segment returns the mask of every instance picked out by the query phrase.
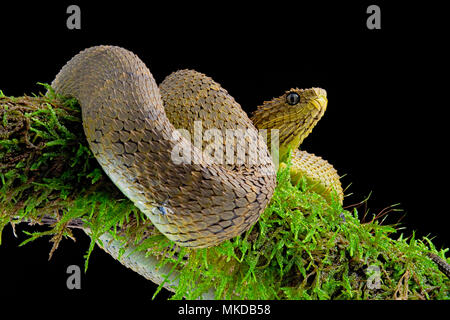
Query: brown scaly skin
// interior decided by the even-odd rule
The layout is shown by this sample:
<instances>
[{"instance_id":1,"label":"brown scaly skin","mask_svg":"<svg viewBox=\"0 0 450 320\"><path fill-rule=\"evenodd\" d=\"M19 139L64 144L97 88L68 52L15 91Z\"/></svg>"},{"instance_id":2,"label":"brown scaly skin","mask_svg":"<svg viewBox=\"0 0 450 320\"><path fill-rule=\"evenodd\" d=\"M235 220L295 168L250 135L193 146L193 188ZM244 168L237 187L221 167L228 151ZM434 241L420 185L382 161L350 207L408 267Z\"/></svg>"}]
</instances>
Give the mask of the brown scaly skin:
<instances>
[{"instance_id":1,"label":"brown scaly skin","mask_svg":"<svg viewBox=\"0 0 450 320\"><path fill-rule=\"evenodd\" d=\"M81 106L84 130L91 150L105 172L122 192L143 212L162 233L179 245L197 248L213 246L242 233L255 223L271 198L276 184L275 170L265 143L257 143L257 163L243 163L238 170L201 159L200 150L192 147L192 158L200 161L174 163L171 152L176 148L183 150L191 149L191 143L176 132L166 115L159 90L149 70L135 54L122 48L111 46L96 46L80 52L65 65L52 83L56 93L77 99ZM176 92L189 99L190 93L206 99L194 102L202 111L196 111L199 120L212 125L217 125L216 116L208 114L208 106L217 105L220 111L227 112L226 123L247 128L249 139L260 139L256 129L237 103L219 85L208 78L203 82L192 78L185 83L190 88L190 92ZM207 97L214 97L215 101L211 104Z\"/></svg>"},{"instance_id":2,"label":"brown scaly skin","mask_svg":"<svg viewBox=\"0 0 450 320\"><path fill-rule=\"evenodd\" d=\"M266 145L259 135L254 125L236 101L217 83L203 74L190 70L182 70L169 75L158 88L149 70L137 56L122 48L111 46L98 46L84 50L73 58L65 65L52 83L56 93L76 98L81 104L84 130L92 152L106 173L117 186L152 222L167 237L182 246L197 248L213 246L242 233L255 223L271 199L275 186L275 170ZM254 123L261 129L280 128L280 155L284 158L289 148L295 149L311 131L326 109L326 92L322 89L314 88L305 90L294 89L301 98L298 104L286 108L286 94L266 103L255 112ZM208 142L195 135L195 121L200 121L201 133L214 128L225 137L228 129L242 130L244 135L231 141L232 161L219 162L212 158L213 154L207 147ZM174 150L188 150L190 161L174 161ZM246 148L244 154L235 151L239 140L253 143L254 149ZM177 132L176 128L186 129L194 138L194 143Z\"/></svg>"},{"instance_id":3,"label":"brown scaly skin","mask_svg":"<svg viewBox=\"0 0 450 320\"><path fill-rule=\"evenodd\" d=\"M291 180L295 185L303 176L312 190L320 194L330 202L333 196L337 196L339 202L343 202L343 193L338 174L331 164L319 157L297 149L326 111L327 103L326 90L318 88L309 89L292 89L286 92L281 96L266 102L255 111L251 119L254 125L260 130L267 130L267 146L271 149L272 138L271 134L273 129L278 129L279 135L279 159L286 160L289 150L292 150ZM169 75L159 86L167 115L171 123L177 128L182 128L187 130L191 136L195 136L194 123L199 119L198 114L204 114L201 125L202 133L211 128L219 128L224 138L226 129L248 128L247 116L240 107L229 107L237 104L229 94L209 77L194 70L180 70ZM297 103L289 104L286 97L290 94L297 94L299 98ZM204 151L210 142L205 139L200 145ZM226 166L234 170L239 170L239 166L231 166ZM221 90L206 90L212 87L217 87ZM237 143L233 143L234 151ZM231 118L230 113L235 113ZM246 159L250 155L246 154Z\"/></svg>"}]
</instances>

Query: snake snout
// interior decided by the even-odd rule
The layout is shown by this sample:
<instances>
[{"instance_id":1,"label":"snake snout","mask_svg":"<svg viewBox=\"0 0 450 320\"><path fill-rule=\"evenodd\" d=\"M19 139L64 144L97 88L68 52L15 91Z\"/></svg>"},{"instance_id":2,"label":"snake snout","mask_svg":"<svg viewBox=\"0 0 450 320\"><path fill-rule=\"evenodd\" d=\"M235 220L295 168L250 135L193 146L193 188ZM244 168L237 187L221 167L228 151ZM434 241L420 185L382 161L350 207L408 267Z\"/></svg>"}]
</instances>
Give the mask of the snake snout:
<instances>
[{"instance_id":1,"label":"snake snout","mask_svg":"<svg viewBox=\"0 0 450 320\"><path fill-rule=\"evenodd\" d=\"M322 96L318 96L318 97L312 100L311 99L311 104L320 112L325 111L325 110L327 106L328 101L326 97Z\"/></svg>"},{"instance_id":2,"label":"snake snout","mask_svg":"<svg viewBox=\"0 0 450 320\"><path fill-rule=\"evenodd\" d=\"M315 87L309 89L305 89L303 92L303 96L305 99L305 105L309 105L315 109L321 114L326 111L327 103L328 103L327 94L326 90L321 88Z\"/></svg>"}]
</instances>

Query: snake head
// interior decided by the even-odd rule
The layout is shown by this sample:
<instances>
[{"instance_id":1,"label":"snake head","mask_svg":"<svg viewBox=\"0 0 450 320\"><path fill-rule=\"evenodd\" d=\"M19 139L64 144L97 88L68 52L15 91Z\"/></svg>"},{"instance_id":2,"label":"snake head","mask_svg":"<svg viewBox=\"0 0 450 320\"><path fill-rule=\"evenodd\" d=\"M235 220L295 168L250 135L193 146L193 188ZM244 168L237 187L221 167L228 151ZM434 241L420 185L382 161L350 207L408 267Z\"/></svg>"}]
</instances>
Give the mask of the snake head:
<instances>
[{"instance_id":1,"label":"snake head","mask_svg":"<svg viewBox=\"0 0 450 320\"><path fill-rule=\"evenodd\" d=\"M320 88L301 89L295 88L287 91L282 95L269 101L265 101L252 115L252 120L255 126L259 129L267 129L267 144L270 150L272 147L272 135L278 131L271 130L278 130L279 152L279 158L283 161L287 155L289 150L297 149L303 141L306 138L323 115L326 109L328 100L325 90ZM274 137L275 146L276 148L276 142Z\"/></svg>"}]
</instances>

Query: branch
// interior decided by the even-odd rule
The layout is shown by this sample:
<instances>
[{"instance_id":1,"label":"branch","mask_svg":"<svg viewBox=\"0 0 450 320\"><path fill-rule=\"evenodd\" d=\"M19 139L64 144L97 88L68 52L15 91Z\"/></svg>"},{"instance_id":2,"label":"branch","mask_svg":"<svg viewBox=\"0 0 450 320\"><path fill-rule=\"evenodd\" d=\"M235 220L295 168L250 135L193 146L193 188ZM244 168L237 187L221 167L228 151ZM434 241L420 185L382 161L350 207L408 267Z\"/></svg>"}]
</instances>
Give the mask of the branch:
<instances>
[{"instance_id":1,"label":"branch","mask_svg":"<svg viewBox=\"0 0 450 320\"><path fill-rule=\"evenodd\" d=\"M32 233L29 241L48 235L54 243L51 253L57 248L62 238L72 236L71 229L81 227L91 238L86 264L96 243L120 262L152 281L174 292L174 298L269 299L351 299L363 297L367 299L386 299L398 297L398 285L408 277L408 290L402 293L402 298L449 299L449 280L428 257L426 253L446 271L445 250L437 251L429 239L402 238L395 240L389 237L398 230L393 226L384 226L377 219L361 224L356 211L345 211L339 203L328 204L319 194L291 185L289 170L280 170L277 180L278 184L270 204L254 227L243 235L212 248L193 250L178 247L158 232L148 219L123 195L105 175L90 151L83 133L80 109L76 101L57 96L48 88L47 96L12 98L0 94L0 233L4 226L21 222L47 224L50 230ZM367 288L368 278L363 274L374 266L379 267L383 286L377 289Z\"/></svg>"}]
</instances>

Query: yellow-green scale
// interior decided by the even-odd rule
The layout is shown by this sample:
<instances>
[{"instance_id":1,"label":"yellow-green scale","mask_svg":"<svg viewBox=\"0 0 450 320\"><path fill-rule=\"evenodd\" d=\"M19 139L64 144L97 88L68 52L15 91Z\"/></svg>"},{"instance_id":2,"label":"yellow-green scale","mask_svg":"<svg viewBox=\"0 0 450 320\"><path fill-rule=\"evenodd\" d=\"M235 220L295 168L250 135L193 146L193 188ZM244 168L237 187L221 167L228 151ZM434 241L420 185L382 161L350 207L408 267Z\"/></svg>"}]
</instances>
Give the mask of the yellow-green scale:
<instances>
[{"instance_id":1,"label":"yellow-green scale","mask_svg":"<svg viewBox=\"0 0 450 320\"><path fill-rule=\"evenodd\" d=\"M281 96L265 102L254 113L252 119L257 129L267 129L267 142L269 149L273 151L272 141L277 129L279 145L279 159L280 167L285 167L291 149L291 166L290 171L292 184L297 184L304 178L309 189L321 195L329 202L335 199L342 204L344 195L339 176L335 168L328 162L320 157L298 149L301 144L324 114L327 104L326 91L319 88L309 89L291 89Z\"/></svg>"}]
</instances>

